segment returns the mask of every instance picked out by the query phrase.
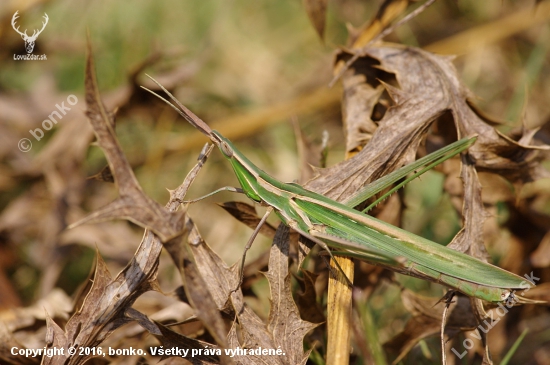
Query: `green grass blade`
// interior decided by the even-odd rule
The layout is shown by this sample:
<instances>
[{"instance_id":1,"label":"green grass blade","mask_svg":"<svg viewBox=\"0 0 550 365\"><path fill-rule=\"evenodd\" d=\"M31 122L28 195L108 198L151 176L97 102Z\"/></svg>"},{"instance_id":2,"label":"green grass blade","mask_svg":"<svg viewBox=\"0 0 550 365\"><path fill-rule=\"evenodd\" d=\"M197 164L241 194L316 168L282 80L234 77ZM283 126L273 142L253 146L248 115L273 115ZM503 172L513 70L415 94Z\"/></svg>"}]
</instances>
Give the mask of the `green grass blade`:
<instances>
[{"instance_id":1,"label":"green grass blade","mask_svg":"<svg viewBox=\"0 0 550 365\"><path fill-rule=\"evenodd\" d=\"M501 365L507 365L512 357L519 347L519 346L528 332L528 331L527 327L521 334L512 346L503 359L500 364Z\"/></svg>"}]
</instances>

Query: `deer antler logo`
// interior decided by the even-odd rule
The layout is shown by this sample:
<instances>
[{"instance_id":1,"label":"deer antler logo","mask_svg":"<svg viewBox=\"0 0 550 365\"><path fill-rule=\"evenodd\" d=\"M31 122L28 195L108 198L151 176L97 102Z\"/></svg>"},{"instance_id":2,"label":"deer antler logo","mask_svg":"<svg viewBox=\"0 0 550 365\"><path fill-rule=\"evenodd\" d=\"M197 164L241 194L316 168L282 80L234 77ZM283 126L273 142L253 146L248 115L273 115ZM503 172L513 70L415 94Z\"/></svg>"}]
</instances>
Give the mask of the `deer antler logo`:
<instances>
[{"instance_id":1,"label":"deer antler logo","mask_svg":"<svg viewBox=\"0 0 550 365\"><path fill-rule=\"evenodd\" d=\"M25 43L25 46L27 53L32 53L35 45L35 42L39 34L43 31L47 24L49 19L46 12L44 16L45 20L42 27L39 31L34 30L32 36L28 36L26 33L27 29L23 32L19 31L19 25L16 29L16 21L19 16L17 10L16 13L13 15L11 23L13 28L17 33L21 35Z\"/></svg>"}]
</instances>

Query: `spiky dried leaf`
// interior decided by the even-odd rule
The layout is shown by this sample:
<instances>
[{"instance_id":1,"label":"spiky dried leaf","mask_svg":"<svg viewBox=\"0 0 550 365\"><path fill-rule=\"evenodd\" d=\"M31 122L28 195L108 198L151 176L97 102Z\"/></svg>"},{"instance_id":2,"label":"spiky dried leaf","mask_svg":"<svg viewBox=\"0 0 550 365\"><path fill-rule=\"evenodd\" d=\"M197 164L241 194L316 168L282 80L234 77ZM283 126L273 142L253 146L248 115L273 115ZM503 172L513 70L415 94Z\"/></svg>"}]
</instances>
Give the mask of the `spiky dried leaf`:
<instances>
[{"instance_id":1,"label":"spiky dried leaf","mask_svg":"<svg viewBox=\"0 0 550 365\"><path fill-rule=\"evenodd\" d=\"M98 144L104 152L108 161L110 170L113 176L120 194L119 198L85 218L71 225L73 227L86 223L91 223L114 219L127 219L145 228L151 229L165 242L181 234L181 226L184 213L182 211L176 212L170 212L146 195L141 188L116 138L114 127L114 120L112 114L107 111L101 99L95 73L95 68L90 44L88 46L88 54L86 66L86 76L85 81L87 110L86 114L95 132Z\"/></svg>"}]
</instances>

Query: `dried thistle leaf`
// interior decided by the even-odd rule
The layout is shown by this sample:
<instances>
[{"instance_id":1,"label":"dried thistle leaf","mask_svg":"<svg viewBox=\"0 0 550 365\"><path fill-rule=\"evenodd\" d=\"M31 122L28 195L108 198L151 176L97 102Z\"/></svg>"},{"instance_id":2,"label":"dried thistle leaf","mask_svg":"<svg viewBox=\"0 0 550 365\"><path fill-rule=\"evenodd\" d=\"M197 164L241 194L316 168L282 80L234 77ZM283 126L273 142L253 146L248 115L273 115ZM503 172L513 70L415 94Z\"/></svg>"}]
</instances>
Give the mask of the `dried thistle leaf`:
<instances>
[{"instance_id":1,"label":"dried thistle leaf","mask_svg":"<svg viewBox=\"0 0 550 365\"><path fill-rule=\"evenodd\" d=\"M181 273L183 284L187 297L195 310L195 314L205 325L220 347L227 348L227 344L225 338L226 334L225 323L219 311L219 307L214 299L212 292L216 288L207 282L200 272L199 267L194 260L187 245L194 244L190 241L184 244L181 240L173 240L179 241L167 248ZM192 221L186 217L186 226L188 231L191 232L188 239L192 240L197 237L198 233ZM225 363L233 363L225 354L222 357Z\"/></svg>"},{"instance_id":2,"label":"dried thistle leaf","mask_svg":"<svg viewBox=\"0 0 550 365\"><path fill-rule=\"evenodd\" d=\"M406 289L404 289L401 296L405 307L412 315L402 331L389 341L384 344L384 348L387 352L392 353L396 356L392 363L395 364L402 360L411 349L422 339L440 332L444 305L436 305L437 301L432 298L426 298ZM462 330L471 330L477 326L477 321L472 311L469 298L458 295L448 310L445 332L450 338Z\"/></svg>"},{"instance_id":3,"label":"dried thistle leaf","mask_svg":"<svg viewBox=\"0 0 550 365\"><path fill-rule=\"evenodd\" d=\"M383 83L395 105L388 109L371 141L358 156L330 168L318 171L318 175L306 184L309 188L337 200L342 200L354 190L411 160L425 133L434 120L447 110L451 110L458 132L459 137L477 135L479 139L469 152L477 167L503 174L508 178L528 181L545 175L538 163L542 157L538 147L524 145L510 140L498 134L492 127L488 125L472 110L467 101L470 96L469 91L461 84L449 57L438 56L418 49L396 45L385 45L369 48L366 56L376 59L380 64L377 66L371 62L373 71L381 70L388 74L394 74L399 88ZM337 183L345 180L344 184Z\"/></svg>"},{"instance_id":4,"label":"dried thistle leaf","mask_svg":"<svg viewBox=\"0 0 550 365\"><path fill-rule=\"evenodd\" d=\"M89 280L76 299L76 312L69 320L65 327L65 332L56 331L57 325L53 324L52 331L49 332L49 343L60 343L67 347L74 343L80 346L96 346L103 342L112 331L130 320L124 313L142 293L156 287L156 278L158 266L158 261L162 246L161 239L150 231L146 231L143 239L133 259L123 271L113 280L110 276L105 264L98 253L93 280ZM183 197L211 150L211 148L199 156L199 162L186 178L179 188L171 192L171 199L166 207L172 211L178 208ZM78 364L93 356L81 357L78 353L73 356L60 356L45 359L45 364Z\"/></svg>"},{"instance_id":5,"label":"dried thistle leaf","mask_svg":"<svg viewBox=\"0 0 550 365\"><path fill-rule=\"evenodd\" d=\"M297 278L302 288L302 292L296 296L296 304L300 313L300 317L309 322L314 323L323 323L326 319L322 311L319 307L317 300L317 296L315 288L315 282L318 276L318 275L302 268L303 278Z\"/></svg>"},{"instance_id":6,"label":"dried thistle leaf","mask_svg":"<svg viewBox=\"0 0 550 365\"><path fill-rule=\"evenodd\" d=\"M146 195L142 190L116 138L114 127L114 120L112 114L107 111L100 97L90 45L88 43L88 52L85 83L87 110L86 114L94 130L99 145L105 153L111 171L119 191L120 198L85 218L71 225L70 228L81 224L98 222L113 219L127 219L158 234L162 241L166 242L180 234L184 212L170 212Z\"/></svg>"},{"instance_id":7,"label":"dried thistle leaf","mask_svg":"<svg viewBox=\"0 0 550 365\"><path fill-rule=\"evenodd\" d=\"M358 152L371 138L378 126L372 119L373 112L376 104L377 104L384 89L381 85L374 87L367 83L365 75L359 72L356 75L356 68L360 65L354 65L354 68L347 71L342 80L344 88L342 104L342 112L346 142L346 150L349 152Z\"/></svg>"},{"instance_id":8,"label":"dried thistle leaf","mask_svg":"<svg viewBox=\"0 0 550 365\"><path fill-rule=\"evenodd\" d=\"M127 306L131 305L136 298L149 289L148 281L142 280L143 270L137 265L133 265L134 273L132 277L132 264L127 269L129 276L120 275L113 280L104 262L98 252L93 282L81 305L65 325L65 331L61 330L53 321L49 321L49 342L57 347L69 347L74 345L95 347L99 345L110 333L128 321L123 312ZM81 356L78 352L73 356L67 353L57 356L44 358L43 364L79 364L93 357L90 353ZM140 269L141 275L135 273L135 268ZM144 265L145 270L149 269Z\"/></svg>"},{"instance_id":9,"label":"dried thistle leaf","mask_svg":"<svg viewBox=\"0 0 550 365\"><path fill-rule=\"evenodd\" d=\"M269 282L271 295L271 304L268 327L273 336L275 345L280 346L286 354L286 359L285 363L300 364L305 364L311 351L304 353L302 344L304 336L318 325L301 319L299 310L295 303L292 295L290 279L289 264L288 260L290 244L289 228L285 227L278 230L271 249L269 266L269 270L265 275Z\"/></svg>"},{"instance_id":10,"label":"dried thistle leaf","mask_svg":"<svg viewBox=\"0 0 550 365\"><path fill-rule=\"evenodd\" d=\"M220 364L220 359L214 355L205 355L203 351L206 349L211 349L216 350L220 348L212 344L187 337L173 331L160 323L152 320L142 313L130 307L126 312L126 315L136 321L145 329L159 340L163 346L165 350L174 348L184 350L188 350L190 355L192 349L199 349L202 351L197 355L185 357L186 359L195 365L210 364ZM164 354L161 359L161 361L169 357ZM183 357L182 355L171 355L174 356Z\"/></svg>"},{"instance_id":11,"label":"dried thistle leaf","mask_svg":"<svg viewBox=\"0 0 550 365\"><path fill-rule=\"evenodd\" d=\"M463 224L463 229L456 235L447 247L463 252L487 262L489 257L484 244L483 226L487 215L484 208L481 196L481 186L474 166L464 157L461 174L465 190L462 210Z\"/></svg>"},{"instance_id":12,"label":"dried thistle leaf","mask_svg":"<svg viewBox=\"0 0 550 365\"><path fill-rule=\"evenodd\" d=\"M432 123L447 110L451 111L458 137L478 135L478 142L468 150L468 162L473 166L462 169L463 182L466 190L464 208L464 229L456 238L452 246L464 252L469 252L478 258L487 259L481 235L485 214L480 194L481 188L474 167L499 174L512 181L521 183L546 176L548 172L542 169L539 162L544 156L539 146L528 145L533 134L527 133L518 143L499 134L469 106L470 92L460 82L449 57L438 56L415 48L391 45L368 48L366 58L371 57L378 61L379 65L371 61L364 61L371 69L358 67L355 71L371 78L376 75L376 70L384 71L382 79L388 80L387 74L394 74L399 88L382 82L395 105L388 109L368 145L356 156L330 168L317 171L318 175L306 184L308 188L340 201L367 183L411 161L425 133Z\"/></svg>"},{"instance_id":13,"label":"dried thistle leaf","mask_svg":"<svg viewBox=\"0 0 550 365\"><path fill-rule=\"evenodd\" d=\"M238 325L243 338L243 343L239 342L236 330L237 322L234 323L226 338L227 348L234 349L238 347L245 348L255 348L260 347L270 349L276 348L272 341L271 335L267 330L266 326L258 316L244 303L241 291L232 292L237 286L239 282L238 266L228 267L211 249L201 238L195 226L192 227L188 240L190 250L193 254L197 268L204 283L203 287L210 292L211 297L210 301L219 311L230 312L238 317ZM254 356L236 356L230 359L240 364L249 364ZM269 357L263 356L261 361L273 361L267 363L280 364L277 356ZM196 305L205 304L199 301ZM228 297L232 301L228 305Z\"/></svg>"}]
</instances>

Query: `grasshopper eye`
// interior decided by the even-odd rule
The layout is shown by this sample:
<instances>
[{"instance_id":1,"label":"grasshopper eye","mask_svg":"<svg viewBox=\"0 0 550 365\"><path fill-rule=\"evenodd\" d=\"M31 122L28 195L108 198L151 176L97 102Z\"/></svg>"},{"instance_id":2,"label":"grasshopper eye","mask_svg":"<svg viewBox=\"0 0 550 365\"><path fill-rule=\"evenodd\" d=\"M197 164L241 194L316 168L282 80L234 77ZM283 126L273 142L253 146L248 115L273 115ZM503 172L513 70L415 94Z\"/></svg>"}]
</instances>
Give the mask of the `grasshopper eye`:
<instances>
[{"instance_id":1,"label":"grasshopper eye","mask_svg":"<svg viewBox=\"0 0 550 365\"><path fill-rule=\"evenodd\" d=\"M220 148L222 152L226 157L231 158L233 155L233 151L229 145L224 141L221 141L220 144Z\"/></svg>"}]
</instances>

